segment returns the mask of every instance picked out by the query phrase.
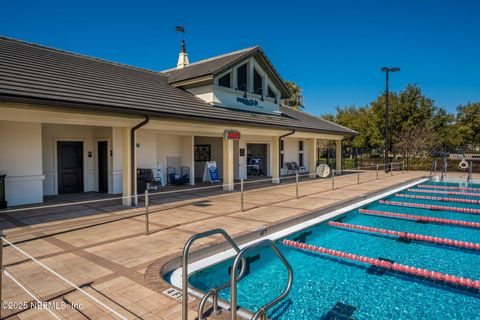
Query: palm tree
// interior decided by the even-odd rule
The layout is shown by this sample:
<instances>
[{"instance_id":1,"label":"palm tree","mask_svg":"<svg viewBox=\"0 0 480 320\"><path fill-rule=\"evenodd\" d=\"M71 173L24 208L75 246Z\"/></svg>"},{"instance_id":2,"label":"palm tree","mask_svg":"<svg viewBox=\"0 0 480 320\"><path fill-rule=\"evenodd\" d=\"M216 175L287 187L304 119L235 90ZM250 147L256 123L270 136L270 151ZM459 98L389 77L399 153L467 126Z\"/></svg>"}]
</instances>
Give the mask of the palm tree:
<instances>
[{"instance_id":1,"label":"palm tree","mask_svg":"<svg viewBox=\"0 0 480 320\"><path fill-rule=\"evenodd\" d=\"M285 81L285 84L290 94L290 98L284 99L283 102L286 105L296 110L303 109L304 107L303 101L302 88L292 81Z\"/></svg>"}]
</instances>

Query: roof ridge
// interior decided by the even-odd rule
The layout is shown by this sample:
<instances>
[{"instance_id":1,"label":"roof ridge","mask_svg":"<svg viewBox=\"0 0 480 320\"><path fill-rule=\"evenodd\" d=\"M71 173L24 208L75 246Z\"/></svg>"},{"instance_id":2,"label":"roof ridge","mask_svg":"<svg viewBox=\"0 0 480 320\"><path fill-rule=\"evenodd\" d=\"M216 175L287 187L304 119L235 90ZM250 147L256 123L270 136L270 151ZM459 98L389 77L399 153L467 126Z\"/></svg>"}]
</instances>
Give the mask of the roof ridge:
<instances>
[{"instance_id":1,"label":"roof ridge","mask_svg":"<svg viewBox=\"0 0 480 320\"><path fill-rule=\"evenodd\" d=\"M207 58L191 63L181 69L185 69L195 65L203 63L221 58L240 53L249 51L261 47L258 45L254 45L256 46L253 46L222 54ZM179 70L175 67L171 68L160 71L163 73L166 73L170 71L177 70Z\"/></svg>"},{"instance_id":2,"label":"roof ridge","mask_svg":"<svg viewBox=\"0 0 480 320\"><path fill-rule=\"evenodd\" d=\"M168 75L163 73L160 71L156 71L134 66L112 61L107 60L86 55L66 50L51 47L31 42L8 37L0 35L0 39L4 39L5 40L22 44L38 48L52 51L67 55L69 55L81 58L87 59L112 65L131 69L136 71L140 71L150 73L164 77L168 77Z\"/></svg>"}]
</instances>

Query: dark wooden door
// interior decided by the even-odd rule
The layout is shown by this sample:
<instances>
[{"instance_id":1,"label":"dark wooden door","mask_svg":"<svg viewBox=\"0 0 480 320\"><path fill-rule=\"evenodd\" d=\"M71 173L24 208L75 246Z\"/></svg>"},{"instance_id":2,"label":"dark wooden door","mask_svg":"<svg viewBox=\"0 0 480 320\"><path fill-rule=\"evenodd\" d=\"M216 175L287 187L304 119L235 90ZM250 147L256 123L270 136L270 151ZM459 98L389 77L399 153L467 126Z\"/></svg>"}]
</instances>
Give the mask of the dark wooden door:
<instances>
[{"instance_id":1,"label":"dark wooden door","mask_svg":"<svg viewBox=\"0 0 480 320\"><path fill-rule=\"evenodd\" d=\"M98 144L98 191L101 192L108 192L108 150L107 152L108 145L106 141L99 141Z\"/></svg>"},{"instance_id":2,"label":"dark wooden door","mask_svg":"<svg viewBox=\"0 0 480 320\"><path fill-rule=\"evenodd\" d=\"M84 191L83 182L83 143L74 141L59 141L57 144L57 153L58 159L57 163L58 169L58 193L63 194L83 192Z\"/></svg>"}]
</instances>

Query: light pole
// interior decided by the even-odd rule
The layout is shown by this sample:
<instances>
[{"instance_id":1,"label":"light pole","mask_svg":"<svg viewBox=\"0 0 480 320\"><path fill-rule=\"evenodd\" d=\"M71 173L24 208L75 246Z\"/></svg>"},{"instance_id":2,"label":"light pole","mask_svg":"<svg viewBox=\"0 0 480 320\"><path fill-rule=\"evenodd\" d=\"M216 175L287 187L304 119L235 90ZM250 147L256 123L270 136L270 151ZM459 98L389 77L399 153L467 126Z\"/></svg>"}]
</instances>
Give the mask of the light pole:
<instances>
[{"instance_id":1,"label":"light pole","mask_svg":"<svg viewBox=\"0 0 480 320\"><path fill-rule=\"evenodd\" d=\"M387 168L388 158L388 152L389 148L388 139L389 115L389 106L388 102L389 98L389 72L395 72L400 71L400 68L396 67L391 68L385 67L384 67L380 70L386 73L386 102L385 123L384 137L385 141L384 160L384 168L385 172L388 172Z\"/></svg>"}]
</instances>

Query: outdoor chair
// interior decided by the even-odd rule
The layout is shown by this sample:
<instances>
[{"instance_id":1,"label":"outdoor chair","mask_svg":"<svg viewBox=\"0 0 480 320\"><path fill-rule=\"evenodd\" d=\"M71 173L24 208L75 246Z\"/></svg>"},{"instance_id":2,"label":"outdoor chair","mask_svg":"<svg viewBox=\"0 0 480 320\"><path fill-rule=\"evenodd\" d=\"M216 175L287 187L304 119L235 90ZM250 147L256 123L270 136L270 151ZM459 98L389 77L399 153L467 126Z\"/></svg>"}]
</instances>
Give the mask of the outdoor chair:
<instances>
[{"instance_id":1,"label":"outdoor chair","mask_svg":"<svg viewBox=\"0 0 480 320\"><path fill-rule=\"evenodd\" d=\"M180 169L181 173L181 178L184 184L188 184L190 181L190 167L186 166L182 166Z\"/></svg>"},{"instance_id":2,"label":"outdoor chair","mask_svg":"<svg viewBox=\"0 0 480 320\"><path fill-rule=\"evenodd\" d=\"M289 174L293 174L297 171L296 170L292 163L290 162L285 162L285 163L287 170L287 175Z\"/></svg>"},{"instance_id":3,"label":"outdoor chair","mask_svg":"<svg viewBox=\"0 0 480 320\"><path fill-rule=\"evenodd\" d=\"M161 181L157 181L154 176L153 171L152 169L145 169L145 176L146 188L150 190L153 189L157 189L158 187L162 187L162 185Z\"/></svg>"},{"instance_id":4,"label":"outdoor chair","mask_svg":"<svg viewBox=\"0 0 480 320\"><path fill-rule=\"evenodd\" d=\"M292 164L295 169L295 171L301 174L304 173L302 174L306 173L306 169L305 166L297 166L299 165L295 162L292 162Z\"/></svg>"}]
</instances>

